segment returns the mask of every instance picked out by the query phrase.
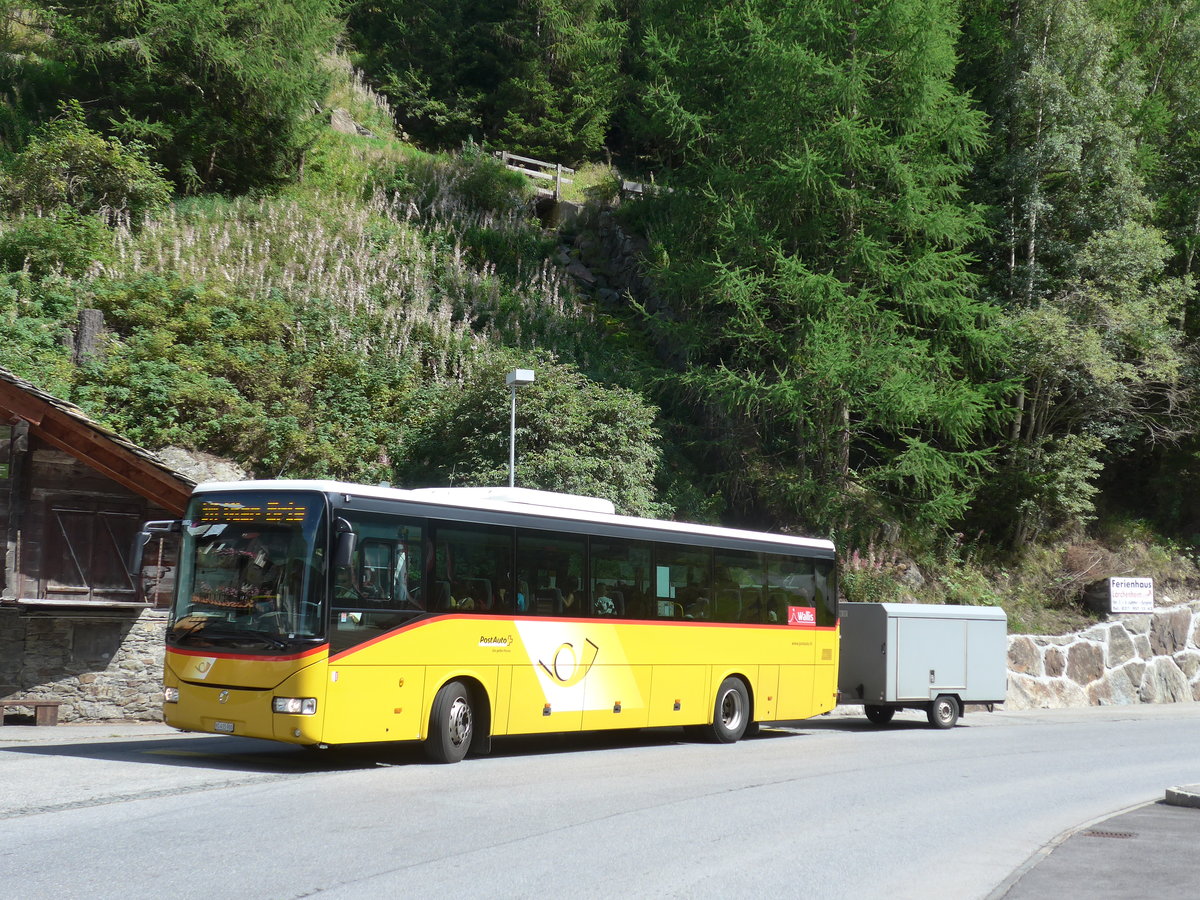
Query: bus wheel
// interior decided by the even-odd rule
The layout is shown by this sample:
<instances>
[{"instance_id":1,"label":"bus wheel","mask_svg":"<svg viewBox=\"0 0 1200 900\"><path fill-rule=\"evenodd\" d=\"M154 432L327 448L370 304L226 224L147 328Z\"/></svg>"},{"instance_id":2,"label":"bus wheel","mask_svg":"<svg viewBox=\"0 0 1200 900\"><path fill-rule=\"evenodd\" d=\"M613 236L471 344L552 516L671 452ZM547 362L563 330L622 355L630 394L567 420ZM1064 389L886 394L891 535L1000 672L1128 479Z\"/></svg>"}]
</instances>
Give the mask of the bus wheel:
<instances>
[{"instance_id":1,"label":"bus wheel","mask_svg":"<svg viewBox=\"0 0 1200 900\"><path fill-rule=\"evenodd\" d=\"M958 699L952 695L939 695L931 704L927 714L930 724L939 729L949 729L955 725L960 715L960 708Z\"/></svg>"},{"instance_id":2,"label":"bus wheel","mask_svg":"<svg viewBox=\"0 0 1200 900\"><path fill-rule=\"evenodd\" d=\"M895 712L894 707L875 705L865 705L864 710L866 716L870 722L876 725L884 725L888 723L893 719Z\"/></svg>"},{"instance_id":3,"label":"bus wheel","mask_svg":"<svg viewBox=\"0 0 1200 900\"><path fill-rule=\"evenodd\" d=\"M461 682L452 681L442 687L435 698L432 708L429 733L425 743L426 754L433 762L454 763L463 760L471 745L474 726L474 717L470 693Z\"/></svg>"},{"instance_id":4,"label":"bus wheel","mask_svg":"<svg viewBox=\"0 0 1200 900\"><path fill-rule=\"evenodd\" d=\"M749 697L744 683L736 677L729 677L723 681L717 694L714 710L714 718L710 733L712 739L719 743L732 743L738 741L744 734L749 723Z\"/></svg>"}]
</instances>

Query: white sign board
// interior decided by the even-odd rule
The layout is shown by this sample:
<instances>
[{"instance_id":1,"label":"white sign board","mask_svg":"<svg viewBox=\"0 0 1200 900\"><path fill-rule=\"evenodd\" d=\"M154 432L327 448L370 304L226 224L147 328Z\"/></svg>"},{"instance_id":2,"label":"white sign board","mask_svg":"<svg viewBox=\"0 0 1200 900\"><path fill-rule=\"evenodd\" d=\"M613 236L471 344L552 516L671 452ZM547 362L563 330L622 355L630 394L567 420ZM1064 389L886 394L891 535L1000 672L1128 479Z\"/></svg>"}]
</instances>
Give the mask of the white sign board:
<instances>
[{"instance_id":1,"label":"white sign board","mask_svg":"<svg viewBox=\"0 0 1200 900\"><path fill-rule=\"evenodd\" d=\"M1152 612L1154 608L1153 578L1113 577L1109 579L1110 597L1110 612L1115 613L1143 613Z\"/></svg>"}]
</instances>

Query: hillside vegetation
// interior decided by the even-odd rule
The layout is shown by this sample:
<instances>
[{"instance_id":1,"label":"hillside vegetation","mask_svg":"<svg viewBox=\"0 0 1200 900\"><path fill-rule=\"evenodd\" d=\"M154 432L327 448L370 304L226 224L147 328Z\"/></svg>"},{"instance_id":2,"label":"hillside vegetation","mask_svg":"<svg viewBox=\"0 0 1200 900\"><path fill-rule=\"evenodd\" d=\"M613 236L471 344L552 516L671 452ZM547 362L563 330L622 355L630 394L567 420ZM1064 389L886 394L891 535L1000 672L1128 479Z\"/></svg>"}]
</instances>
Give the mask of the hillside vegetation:
<instances>
[{"instance_id":1,"label":"hillside vegetation","mask_svg":"<svg viewBox=\"0 0 1200 900\"><path fill-rule=\"evenodd\" d=\"M542 0L527 3L148 0L117 4L0 2L0 364L81 406L146 447L183 446L230 456L260 476L320 476L408 484L487 484L506 478L508 367L535 367L538 380L521 391L519 483L610 497L622 511L832 535L842 548L846 591L856 598L1004 604L1017 628L1054 629L1080 620L1082 587L1108 575L1154 575L1167 595L1193 588L1200 523L1193 497L1200 476L1194 259L1200 236L1200 4L1193 2L750 2L745 4ZM639 257L639 291L622 296L566 274L604 209L615 218ZM559 230L538 219L533 186L494 160L498 147L578 167L581 215ZM73 338L83 309L101 310L107 328L98 348L80 348ZM622 177L653 186L634 199L617 191Z\"/></svg>"}]
</instances>

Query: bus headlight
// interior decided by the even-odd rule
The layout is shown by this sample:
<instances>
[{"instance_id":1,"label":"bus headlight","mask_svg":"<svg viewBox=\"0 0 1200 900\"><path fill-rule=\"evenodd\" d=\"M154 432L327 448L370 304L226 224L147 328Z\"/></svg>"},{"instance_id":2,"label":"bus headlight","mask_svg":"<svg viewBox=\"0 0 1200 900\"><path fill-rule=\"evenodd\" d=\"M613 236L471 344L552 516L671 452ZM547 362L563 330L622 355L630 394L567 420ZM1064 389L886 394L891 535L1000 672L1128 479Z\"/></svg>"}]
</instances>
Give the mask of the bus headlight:
<instances>
[{"instance_id":1,"label":"bus headlight","mask_svg":"<svg viewBox=\"0 0 1200 900\"><path fill-rule=\"evenodd\" d=\"M317 706L317 698L301 698L273 697L273 711L276 713L298 715L315 715Z\"/></svg>"},{"instance_id":2,"label":"bus headlight","mask_svg":"<svg viewBox=\"0 0 1200 900\"><path fill-rule=\"evenodd\" d=\"M166 703L179 703L179 689L176 687L165 687L163 691L163 701Z\"/></svg>"}]
</instances>

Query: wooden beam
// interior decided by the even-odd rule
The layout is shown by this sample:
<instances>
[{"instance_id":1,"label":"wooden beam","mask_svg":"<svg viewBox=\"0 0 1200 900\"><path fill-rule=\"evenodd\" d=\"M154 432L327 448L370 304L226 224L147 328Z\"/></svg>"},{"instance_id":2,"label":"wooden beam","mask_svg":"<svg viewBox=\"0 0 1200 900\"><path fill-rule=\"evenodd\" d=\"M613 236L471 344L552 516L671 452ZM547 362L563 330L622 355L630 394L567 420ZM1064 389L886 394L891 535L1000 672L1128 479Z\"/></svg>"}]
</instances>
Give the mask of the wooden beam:
<instances>
[{"instance_id":1,"label":"wooden beam","mask_svg":"<svg viewBox=\"0 0 1200 900\"><path fill-rule=\"evenodd\" d=\"M40 424L45 411L51 404L22 390L16 385L0 378L0 408L7 416L22 419L34 425Z\"/></svg>"},{"instance_id":2,"label":"wooden beam","mask_svg":"<svg viewBox=\"0 0 1200 900\"><path fill-rule=\"evenodd\" d=\"M190 485L135 453L84 419L75 417L51 403L4 380L0 380L0 412L30 423L34 435L51 445L69 454L125 487L173 514L182 515L191 492Z\"/></svg>"},{"instance_id":3,"label":"wooden beam","mask_svg":"<svg viewBox=\"0 0 1200 900\"><path fill-rule=\"evenodd\" d=\"M182 515L191 493L191 486L123 447L104 438L86 425L55 409L51 409L40 426L32 432L39 438L71 455L127 488L176 515Z\"/></svg>"}]
</instances>

